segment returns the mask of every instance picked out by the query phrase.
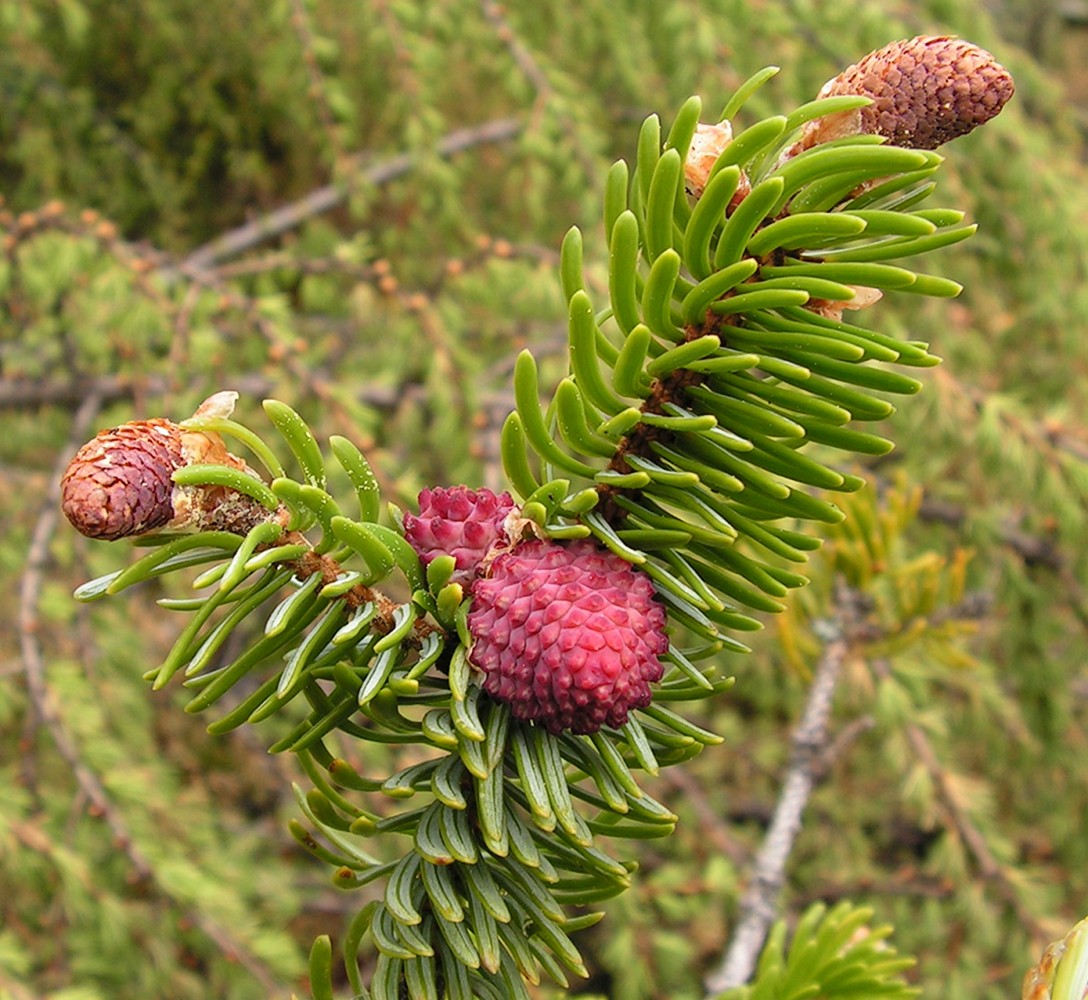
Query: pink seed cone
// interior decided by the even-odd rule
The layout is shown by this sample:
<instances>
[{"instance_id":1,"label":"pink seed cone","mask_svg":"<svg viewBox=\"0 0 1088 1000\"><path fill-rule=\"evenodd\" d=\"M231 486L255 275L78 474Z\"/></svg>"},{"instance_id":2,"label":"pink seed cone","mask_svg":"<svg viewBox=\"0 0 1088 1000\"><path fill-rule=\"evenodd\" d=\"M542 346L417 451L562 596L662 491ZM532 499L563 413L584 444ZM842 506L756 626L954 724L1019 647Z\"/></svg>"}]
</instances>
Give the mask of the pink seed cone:
<instances>
[{"instance_id":1,"label":"pink seed cone","mask_svg":"<svg viewBox=\"0 0 1088 1000\"><path fill-rule=\"evenodd\" d=\"M668 649L665 608L656 600L651 579L617 556L586 540L567 543L533 540L499 556L491 565L489 575L474 581L468 625L474 641L469 660L485 674L484 691L511 706L514 717L537 722L552 732L593 733L603 725L623 726L631 710L651 703L650 684L659 680L664 670L659 658Z\"/></svg>"},{"instance_id":2,"label":"pink seed cone","mask_svg":"<svg viewBox=\"0 0 1088 1000\"><path fill-rule=\"evenodd\" d=\"M508 543L503 521L514 508L514 502L509 493L496 494L486 489L473 490L463 486L448 488L424 489L419 496L419 516L408 514L404 517L405 536L425 565L441 554L453 555L457 568L453 578L456 582L468 583L494 548Z\"/></svg>"}]
</instances>

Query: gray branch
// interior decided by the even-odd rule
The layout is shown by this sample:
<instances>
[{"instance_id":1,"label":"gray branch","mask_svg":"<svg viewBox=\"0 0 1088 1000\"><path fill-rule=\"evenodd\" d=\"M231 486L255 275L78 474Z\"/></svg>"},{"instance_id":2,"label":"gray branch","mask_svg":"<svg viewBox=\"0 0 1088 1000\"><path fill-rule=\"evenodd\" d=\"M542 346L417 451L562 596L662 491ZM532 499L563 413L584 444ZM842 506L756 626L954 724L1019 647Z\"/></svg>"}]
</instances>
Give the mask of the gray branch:
<instances>
[{"instance_id":1,"label":"gray branch","mask_svg":"<svg viewBox=\"0 0 1088 1000\"><path fill-rule=\"evenodd\" d=\"M348 199L353 184L339 181L314 190L304 197L223 234L190 253L180 265L183 272L209 270L220 261L288 232L309 219L329 211ZM445 158L479 145L500 142L515 138L525 126L518 119L504 118L450 132L436 144L437 152ZM385 183L410 171L416 163L417 154L403 153L373 163L353 179L353 183L374 184Z\"/></svg>"},{"instance_id":2,"label":"gray branch","mask_svg":"<svg viewBox=\"0 0 1088 1000\"><path fill-rule=\"evenodd\" d=\"M828 721L837 680L849 648L849 627L852 622L854 597L844 585L837 591L835 615L822 624L823 649L801 719L793 735L788 770L770 825L755 860L747 889L741 899L738 924L720 965L707 977L706 986L710 996L744 984L750 979L770 927L778 914L778 901L785 878L786 866L801 825L803 813L820 771L828 740Z\"/></svg>"}]
</instances>

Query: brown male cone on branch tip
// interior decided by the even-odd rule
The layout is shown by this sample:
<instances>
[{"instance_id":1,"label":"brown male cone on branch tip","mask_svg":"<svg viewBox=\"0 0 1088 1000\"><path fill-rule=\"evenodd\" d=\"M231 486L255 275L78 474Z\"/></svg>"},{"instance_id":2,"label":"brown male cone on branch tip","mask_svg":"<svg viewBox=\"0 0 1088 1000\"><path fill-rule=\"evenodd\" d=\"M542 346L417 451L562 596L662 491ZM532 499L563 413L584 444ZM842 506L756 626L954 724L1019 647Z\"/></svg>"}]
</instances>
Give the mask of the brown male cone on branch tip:
<instances>
[{"instance_id":1,"label":"brown male cone on branch tip","mask_svg":"<svg viewBox=\"0 0 1088 1000\"><path fill-rule=\"evenodd\" d=\"M63 512L75 528L86 537L107 540L116 540L162 527L174 518L172 473L184 464L182 449L182 427L168 420L157 418L127 423L101 432L79 449L66 470L61 482Z\"/></svg>"},{"instance_id":2,"label":"brown male cone on branch tip","mask_svg":"<svg viewBox=\"0 0 1088 1000\"><path fill-rule=\"evenodd\" d=\"M181 468L195 463L223 465L256 476L246 463L229 452L218 434L191 430L162 417L130 422L102 431L78 450L61 479L61 509L75 529L87 537L111 541L135 536L161 528L178 531L218 528L243 534L255 524L278 516L247 496L220 486L177 486L172 475ZM238 393L220 392L207 399L196 411L195 417L228 416Z\"/></svg>"},{"instance_id":3,"label":"brown male cone on branch tip","mask_svg":"<svg viewBox=\"0 0 1088 1000\"><path fill-rule=\"evenodd\" d=\"M873 103L863 108L826 115L809 123L792 154L839 137L856 134L879 134L895 146L929 150L967 133L996 116L1015 91L1010 73L988 52L967 41L949 36L919 36L893 42L871 53L830 80L820 91L819 98L853 95L869 97Z\"/></svg>"}]
</instances>

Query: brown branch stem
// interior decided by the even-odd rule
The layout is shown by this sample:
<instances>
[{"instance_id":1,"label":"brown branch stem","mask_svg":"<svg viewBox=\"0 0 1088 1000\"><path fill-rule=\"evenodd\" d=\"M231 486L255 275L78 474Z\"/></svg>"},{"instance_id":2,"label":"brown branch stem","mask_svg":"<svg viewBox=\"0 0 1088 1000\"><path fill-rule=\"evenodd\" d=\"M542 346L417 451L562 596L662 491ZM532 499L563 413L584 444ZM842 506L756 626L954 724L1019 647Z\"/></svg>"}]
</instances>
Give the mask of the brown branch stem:
<instances>
[{"instance_id":1,"label":"brown branch stem","mask_svg":"<svg viewBox=\"0 0 1088 1000\"><path fill-rule=\"evenodd\" d=\"M290 22L297 36L310 80L310 95L315 105L320 123L336 162L339 163L344 158L344 151L338 135L336 120L329 101L326 81L316 54L314 35L305 3L300 0L291 0L292 12Z\"/></svg>"},{"instance_id":2,"label":"brown branch stem","mask_svg":"<svg viewBox=\"0 0 1088 1000\"><path fill-rule=\"evenodd\" d=\"M953 830L974 860L980 878L994 889L999 898L1013 911L1019 924L1031 934L1037 945L1041 946L1050 941L1054 935L1024 903L1004 867L993 854L983 834L974 823L958 796L948 771L942 766L939 758L923 728L915 723L907 722L904 728L905 735L913 753L930 778L936 791L937 799ZM878 677L886 677L891 672L886 662L879 660L872 664L874 672Z\"/></svg>"}]
</instances>

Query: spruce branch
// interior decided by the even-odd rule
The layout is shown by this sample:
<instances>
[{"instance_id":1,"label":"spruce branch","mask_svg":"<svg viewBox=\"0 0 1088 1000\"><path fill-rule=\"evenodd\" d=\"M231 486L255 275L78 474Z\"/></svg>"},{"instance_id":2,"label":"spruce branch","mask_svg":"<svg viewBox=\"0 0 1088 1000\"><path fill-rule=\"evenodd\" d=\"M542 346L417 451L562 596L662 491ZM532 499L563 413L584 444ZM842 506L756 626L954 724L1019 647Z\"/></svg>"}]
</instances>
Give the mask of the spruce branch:
<instances>
[{"instance_id":1,"label":"spruce branch","mask_svg":"<svg viewBox=\"0 0 1088 1000\"><path fill-rule=\"evenodd\" d=\"M821 901L827 903L842 900L856 899L861 896L894 898L947 900L955 895L957 888L954 880L946 877L928 876L912 869L893 874L890 878L880 879L864 876L846 883L823 880L809 891L797 895L796 902L798 906L807 906Z\"/></svg>"},{"instance_id":2,"label":"spruce branch","mask_svg":"<svg viewBox=\"0 0 1088 1000\"><path fill-rule=\"evenodd\" d=\"M503 5L495 0L480 0L481 14L505 48L520 74L532 88L533 96L527 129L539 124L549 112L558 115L563 131L572 136L577 135L577 121L564 109L566 105L549 75L550 67L546 66L542 55L533 51L532 47L516 31ZM571 155L577 160L587 180L595 176L596 166L583 143L575 142L571 148Z\"/></svg>"},{"instance_id":3,"label":"spruce branch","mask_svg":"<svg viewBox=\"0 0 1088 1000\"><path fill-rule=\"evenodd\" d=\"M22 666L33 711L28 716L25 737L29 745L37 726L44 724L62 756L72 769L89 801L99 804L106 798L92 773L85 767L60 718L48 689L44 660L37 637L39 629L37 609L49 556L49 545L60 521L58 501L60 494L58 483L74 452L92 424L101 406L101 397L91 394L86 397L73 419L68 446L61 451L55 464L57 475L51 477L51 484L34 527L21 581L18 617Z\"/></svg>"},{"instance_id":4,"label":"spruce branch","mask_svg":"<svg viewBox=\"0 0 1088 1000\"><path fill-rule=\"evenodd\" d=\"M6 379L0 386L0 409L83 400L86 391L103 391L108 399L155 395L192 391L181 379L190 361L190 339L193 311L214 304L213 320L224 338L234 342L239 334L226 326L229 316L240 315L267 343L268 360L286 369L299 389L338 416L343 431L354 431L351 403L388 413L418 404L419 387L407 382L389 386L363 385L350 394L332 388L333 377L327 370L301 363L297 336L285 330L260 296L245 293L234 279L280 271L305 275L335 274L367 284L383 298L399 305L429 337L446 367L444 381L456 386L465 382L464 374L452 369L442 321L433 304L445 283L476 273L496 261L524 260L554 262L555 252L534 244L517 244L481 235L472 253L446 260L438 278L429 285L412 287L399 280L388 261L379 259L363 263L337 258L310 259L282 252L194 269L161 248L131 243L120 236L119 226L90 209L75 213L59 201L54 200L16 217L0 208L0 224L6 227L3 244L17 282L22 270L18 255L40 237L59 232L93 242L106 258L116 261L171 329L168 365L173 377L145 374L131 377L71 372L68 380ZM236 370L231 377L235 388L246 396L261 396L274 385L266 374ZM180 299L165 292L163 288L176 285L185 282Z\"/></svg>"},{"instance_id":5,"label":"spruce branch","mask_svg":"<svg viewBox=\"0 0 1088 1000\"><path fill-rule=\"evenodd\" d=\"M827 725L836 681L847 658L864 656L867 646L886 642L902 631L900 626L881 623L874 614L870 598L840 576L835 576L830 613L811 624L822 645L802 714L792 737L788 770L764 840L751 866L748 887L740 901L737 924L721 962L707 980L708 997L747 986L752 991L767 989L766 957L761 957L768 931L777 918L777 901L810 792L825 776L831 760L843 753L846 746L875 723L870 716L859 716L833 736ZM991 601L984 594L969 594L957 603L934 610L923 622L913 617L909 627L918 634L928 634L948 623L975 620L985 615ZM906 885L861 883L853 887L853 894L862 891L947 896L949 884L922 884L913 879ZM824 901L852 894L848 888L820 889L819 898ZM882 676L890 676L889 667L881 661ZM930 747L930 764L939 765ZM873 538L874 548L879 549L881 542ZM921 728L910 724L920 736Z\"/></svg>"},{"instance_id":6,"label":"spruce branch","mask_svg":"<svg viewBox=\"0 0 1088 1000\"><path fill-rule=\"evenodd\" d=\"M333 162L338 164L344 160L345 154L328 92L328 83L322 70L316 48L314 31L304 0L291 0L290 23L296 34L310 81L309 94L316 108L322 131L333 155Z\"/></svg>"},{"instance_id":7,"label":"spruce branch","mask_svg":"<svg viewBox=\"0 0 1088 1000\"><path fill-rule=\"evenodd\" d=\"M135 841L121 813L93 769L87 764L59 712L56 698L48 684L45 662L39 642L40 624L38 607L50 557L49 549L60 520L60 475L69 464L71 454L95 420L102 405L102 397L92 393L86 397L74 416L68 444L59 454L54 474L33 530L20 585L18 623L23 670L32 710L27 719L26 743L30 746L35 726L42 725L73 776L90 814L102 820L109 830L114 847L126 856L135 880L151 882L167 893L151 860ZM276 989L276 979L267 967L225 927L198 907L188 912L190 919L226 955L241 963L268 992Z\"/></svg>"},{"instance_id":8,"label":"spruce branch","mask_svg":"<svg viewBox=\"0 0 1088 1000\"><path fill-rule=\"evenodd\" d=\"M730 687L716 654L748 649L735 635L760 626L751 612L772 611L807 578L794 569L820 543L804 522L838 523L844 514L825 494L855 492L863 481L801 450L809 442L848 452L883 453L891 442L846 425L892 413L886 394L914 394L922 384L893 368L936 364L926 347L843 321L844 309L872 305L885 291L954 296L956 283L890 263L960 241L974 232L956 211L920 208L941 157L850 128L833 140L802 143L810 123L867 107L880 88L866 96L836 94L733 134L731 121L701 124L702 101L690 98L666 132L655 115L644 122L633 167L618 160L606 181L605 222L611 252L607 308L594 305L584 276L581 232L569 230L560 255L560 278L569 309L570 370L542 405L538 360L526 350L513 366L514 409L504 424L499 447L512 495L459 487L424 489L417 514L382 508L374 470L346 437L321 445L294 409L270 399L264 405L277 445L230 417L235 394L219 393L182 425L160 418L111 428L80 452L64 477L64 511L81 531L104 538L134 537L152 550L127 569L83 586L77 596L92 601L163 573L198 567L195 598L166 599L166 607L194 613L163 664L146 675L157 689L181 674L194 713L211 709L252 672L257 684L208 728L221 733L302 706L271 751L296 753L314 787L296 797L309 826L291 825L296 841L334 869L333 883L348 890L383 882L384 892L361 907L348 933L344 963L354 990L364 994L357 953L368 934L379 950L370 996L527 996L525 984L588 974L571 935L600 916L571 917L566 904L590 905L625 891L636 865L601 851L597 839L667 837L678 817L640 788L637 771L654 774L722 741L670 705L712 698ZM826 717L852 623L853 604L843 595L795 747L785 791L750 898L753 930L740 936L749 957L761 937L826 742ZM1012 86L989 56L974 49L968 74L989 81L937 133L957 135L997 112ZM877 943L831 946L868 917L842 909L807 920L830 968ZM181 267L191 281L219 287L213 263L264 238L254 227L196 251ZM423 756L403 766L368 761L362 774L337 753L339 740L419 746ZM960 49L947 39L916 39L877 54L884 61ZM314 996L330 995L330 945L319 938L310 956ZM408 837L405 854L383 862L367 844L378 835ZM261 615L263 632L221 661L232 632ZM726 108L733 117L766 73L743 86ZM226 440L242 444L263 473L227 449ZM363 804L374 794L404 805L392 811ZM334 496L330 470L355 493Z\"/></svg>"},{"instance_id":9,"label":"spruce branch","mask_svg":"<svg viewBox=\"0 0 1088 1000\"><path fill-rule=\"evenodd\" d=\"M1048 926L1033 913L1023 898L1023 892L1005 866L995 857L985 837L973 820L958 793L951 775L943 764L922 727L915 722L905 722L904 730L911 749L933 783L939 803L957 836L974 860L979 876L1015 915L1019 925L1029 933L1036 945L1040 946L1053 936L1053 926ZM890 674L887 663L878 659L870 662L870 667L878 677L886 677Z\"/></svg>"},{"instance_id":10,"label":"spruce branch","mask_svg":"<svg viewBox=\"0 0 1088 1000\"><path fill-rule=\"evenodd\" d=\"M535 93L534 103L538 105L548 100L552 95L553 88L545 73L529 48L515 33L504 15L503 7L494 0L481 0L481 12L507 49L519 70L532 87Z\"/></svg>"},{"instance_id":11,"label":"spruce branch","mask_svg":"<svg viewBox=\"0 0 1088 1000\"><path fill-rule=\"evenodd\" d=\"M29 410L52 405L70 408L79 404L89 396L100 397L105 404L119 400L131 400L140 395L160 396L169 391L177 391L176 379L159 376L114 374L104 375L79 375L68 378L26 379L7 379L0 383L0 410ZM265 375L240 373L232 379L238 391L244 396L257 397L266 395L272 388L271 380ZM385 394L375 390L373 397L363 397L372 405L382 408L390 403Z\"/></svg>"},{"instance_id":12,"label":"spruce branch","mask_svg":"<svg viewBox=\"0 0 1088 1000\"><path fill-rule=\"evenodd\" d=\"M662 780L678 793L695 814L702 834L714 849L738 867L748 860L748 853L745 847L731 832L727 818L720 815L709 800L705 789L690 773L682 768L673 768L663 773Z\"/></svg>"}]
</instances>

